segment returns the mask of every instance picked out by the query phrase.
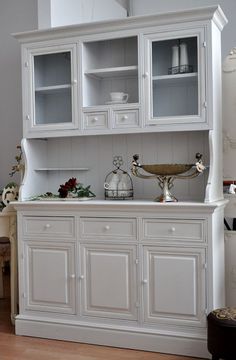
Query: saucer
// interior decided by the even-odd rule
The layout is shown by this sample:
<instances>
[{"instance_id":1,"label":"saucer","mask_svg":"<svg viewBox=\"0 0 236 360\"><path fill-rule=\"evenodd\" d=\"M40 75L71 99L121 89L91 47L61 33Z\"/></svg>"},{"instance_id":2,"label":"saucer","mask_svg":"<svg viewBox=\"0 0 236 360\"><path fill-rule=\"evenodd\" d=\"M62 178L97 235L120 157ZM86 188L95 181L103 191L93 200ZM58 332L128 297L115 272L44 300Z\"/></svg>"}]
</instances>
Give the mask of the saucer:
<instances>
[{"instance_id":1,"label":"saucer","mask_svg":"<svg viewBox=\"0 0 236 360\"><path fill-rule=\"evenodd\" d=\"M105 103L109 105L112 104L126 104L127 102L127 100L116 100L112 101L108 101Z\"/></svg>"}]
</instances>

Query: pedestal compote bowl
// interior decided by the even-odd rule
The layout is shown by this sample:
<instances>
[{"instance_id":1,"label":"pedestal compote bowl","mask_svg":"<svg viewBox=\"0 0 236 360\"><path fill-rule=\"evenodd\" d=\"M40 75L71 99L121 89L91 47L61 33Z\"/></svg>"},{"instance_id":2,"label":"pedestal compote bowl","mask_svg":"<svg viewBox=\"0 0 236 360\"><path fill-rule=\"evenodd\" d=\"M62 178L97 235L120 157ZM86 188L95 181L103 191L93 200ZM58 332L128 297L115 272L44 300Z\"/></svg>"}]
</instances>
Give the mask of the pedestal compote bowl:
<instances>
[{"instance_id":1,"label":"pedestal compote bowl","mask_svg":"<svg viewBox=\"0 0 236 360\"><path fill-rule=\"evenodd\" d=\"M173 186L173 181L176 179L191 179L196 177L204 171L205 167L202 162L202 154L198 153L196 155L196 162L193 164L162 164L142 165L138 162L139 156L137 154L133 156L132 168L131 170L133 175L140 178L147 179L151 179L156 178L162 191L161 195L154 199L154 201L161 202L174 202L179 201L171 194L170 190ZM140 172L141 169L152 175L146 175Z\"/></svg>"}]
</instances>

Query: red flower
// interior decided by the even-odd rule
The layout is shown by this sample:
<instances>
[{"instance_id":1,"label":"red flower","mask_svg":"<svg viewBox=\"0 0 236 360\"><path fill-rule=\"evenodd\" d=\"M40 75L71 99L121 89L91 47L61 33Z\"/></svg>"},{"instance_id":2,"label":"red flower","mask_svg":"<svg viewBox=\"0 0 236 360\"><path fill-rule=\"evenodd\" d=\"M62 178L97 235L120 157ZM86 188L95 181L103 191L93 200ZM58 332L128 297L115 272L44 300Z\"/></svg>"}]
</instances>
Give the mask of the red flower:
<instances>
[{"instance_id":1,"label":"red flower","mask_svg":"<svg viewBox=\"0 0 236 360\"><path fill-rule=\"evenodd\" d=\"M75 178L70 178L65 184L65 185L68 189L69 191L73 191L76 187L77 183L77 179Z\"/></svg>"},{"instance_id":2,"label":"red flower","mask_svg":"<svg viewBox=\"0 0 236 360\"><path fill-rule=\"evenodd\" d=\"M67 197L68 193L69 192L70 192L76 189L76 187L78 183L77 184L77 179L75 178L70 178L64 185L60 185L60 188L58 189L59 195L60 197L65 198Z\"/></svg>"},{"instance_id":3,"label":"red flower","mask_svg":"<svg viewBox=\"0 0 236 360\"><path fill-rule=\"evenodd\" d=\"M64 185L60 185L60 188L58 189L59 195L60 197L65 198L67 197L68 193L68 188Z\"/></svg>"}]
</instances>

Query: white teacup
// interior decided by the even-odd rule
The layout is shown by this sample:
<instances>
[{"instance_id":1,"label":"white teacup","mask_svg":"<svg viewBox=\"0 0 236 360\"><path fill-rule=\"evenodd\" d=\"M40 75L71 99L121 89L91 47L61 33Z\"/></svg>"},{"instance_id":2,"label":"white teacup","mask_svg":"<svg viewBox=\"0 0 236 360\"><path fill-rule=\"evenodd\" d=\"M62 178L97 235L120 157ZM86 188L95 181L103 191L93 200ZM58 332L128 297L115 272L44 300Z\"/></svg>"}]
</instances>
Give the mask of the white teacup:
<instances>
[{"instance_id":1,"label":"white teacup","mask_svg":"<svg viewBox=\"0 0 236 360\"><path fill-rule=\"evenodd\" d=\"M110 93L111 101L115 101L119 102L117 101L127 102L128 100L129 95L127 93L121 92L112 92Z\"/></svg>"}]
</instances>

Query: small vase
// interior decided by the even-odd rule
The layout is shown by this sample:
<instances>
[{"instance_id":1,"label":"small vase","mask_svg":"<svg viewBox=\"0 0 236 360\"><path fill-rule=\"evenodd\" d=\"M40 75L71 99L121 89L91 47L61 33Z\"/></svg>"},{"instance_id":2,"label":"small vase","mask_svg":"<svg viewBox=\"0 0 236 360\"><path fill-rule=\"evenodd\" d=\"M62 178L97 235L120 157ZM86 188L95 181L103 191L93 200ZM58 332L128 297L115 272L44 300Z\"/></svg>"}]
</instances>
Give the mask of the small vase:
<instances>
[{"instance_id":1,"label":"small vase","mask_svg":"<svg viewBox=\"0 0 236 360\"><path fill-rule=\"evenodd\" d=\"M178 45L174 45L172 48L172 67L178 67L179 65L179 47Z\"/></svg>"},{"instance_id":2,"label":"small vase","mask_svg":"<svg viewBox=\"0 0 236 360\"><path fill-rule=\"evenodd\" d=\"M189 62L188 57L187 44L185 43L181 43L180 46L180 72L186 72L186 67L188 66Z\"/></svg>"}]
</instances>

